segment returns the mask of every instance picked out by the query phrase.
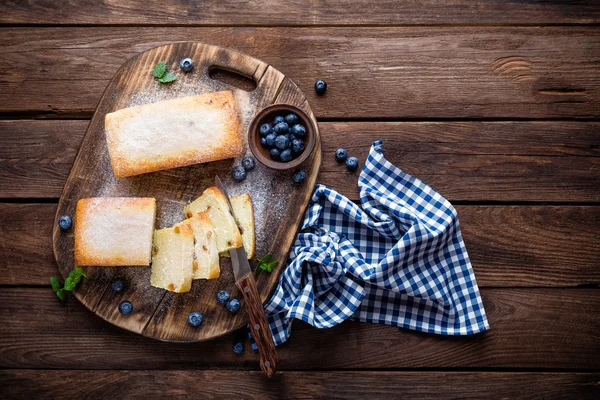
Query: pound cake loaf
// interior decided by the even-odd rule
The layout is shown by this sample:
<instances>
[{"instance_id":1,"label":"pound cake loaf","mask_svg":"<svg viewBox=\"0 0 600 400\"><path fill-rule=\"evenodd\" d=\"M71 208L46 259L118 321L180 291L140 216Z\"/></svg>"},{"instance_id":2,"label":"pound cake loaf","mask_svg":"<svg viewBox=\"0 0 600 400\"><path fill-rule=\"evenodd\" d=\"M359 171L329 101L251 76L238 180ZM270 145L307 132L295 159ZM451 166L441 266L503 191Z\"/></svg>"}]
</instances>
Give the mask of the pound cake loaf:
<instances>
[{"instance_id":1,"label":"pound cake loaf","mask_svg":"<svg viewBox=\"0 0 600 400\"><path fill-rule=\"evenodd\" d=\"M184 207L184 211L187 218L191 218L194 215L204 211L207 211L212 226L216 237L217 249L219 253L243 246L242 237L235 221L229 210L226 198L215 185L206 189L200 197L193 202Z\"/></svg>"},{"instance_id":2,"label":"pound cake loaf","mask_svg":"<svg viewBox=\"0 0 600 400\"><path fill-rule=\"evenodd\" d=\"M119 110L105 115L105 129L110 160L115 176L119 178L155 171L241 156L243 148L240 126L232 91L222 91L162 101Z\"/></svg>"},{"instance_id":3,"label":"pound cake loaf","mask_svg":"<svg viewBox=\"0 0 600 400\"><path fill-rule=\"evenodd\" d=\"M154 242L152 250L151 286L160 288L179 293L188 292L191 287L193 273L194 251L194 238L192 229L189 224L183 224L170 228L161 229L154 232Z\"/></svg>"},{"instance_id":4,"label":"pound cake loaf","mask_svg":"<svg viewBox=\"0 0 600 400\"><path fill-rule=\"evenodd\" d=\"M156 210L156 203L154 198L110 198L87 198L79 200L76 207L75 218L74 244L75 262L76 266L149 266L151 259L152 239Z\"/></svg>"},{"instance_id":5,"label":"pound cake loaf","mask_svg":"<svg viewBox=\"0 0 600 400\"><path fill-rule=\"evenodd\" d=\"M217 250L217 245L215 235L207 211L203 211L182 222L178 225L187 224L192 228L194 236L195 248L195 259L193 263L193 279L214 279L220 276L219 254Z\"/></svg>"}]
</instances>

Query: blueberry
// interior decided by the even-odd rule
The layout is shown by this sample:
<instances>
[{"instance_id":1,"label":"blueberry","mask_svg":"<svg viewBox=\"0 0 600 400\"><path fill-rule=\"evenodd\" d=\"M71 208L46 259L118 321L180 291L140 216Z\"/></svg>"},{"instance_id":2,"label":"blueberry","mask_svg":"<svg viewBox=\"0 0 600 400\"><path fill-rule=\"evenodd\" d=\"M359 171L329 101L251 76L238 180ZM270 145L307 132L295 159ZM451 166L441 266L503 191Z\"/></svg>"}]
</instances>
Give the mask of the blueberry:
<instances>
[{"instance_id":1,"label":"blueberry","mask_svg":"<svg viewBox=\"0 0 600 400\"><path fill-rule=\"evenodd\" d=\"M193 312L188 315L188 323L193 327L197 327L201 325L203 321L203 317L201 313L197 312Z\"/></svg>"},{"instance_id":2,"label":"blueberry","mask_svg":"<svg viewBox=\"0 0 600 400\"><path fill-rule=\"evenodd\" d=\"M342 148L340 148L336 150L335 155L336 161L341 162L342 162L346 161L348 154L347 150Z\"/></svg>"},{"instance_id":3,"label":"blueberry","mask_svg":"<svg viewBox=\"0 0 600 400\"><path fill-rule=\"evenodd\" d=\"M280 159L280 151L276 148L272 148L270 151L270 155L273 160L279 161Z\"/></svg>"},{"instance_id":4,"label":"blueberry","mask_svg":"<svg viewBox=\"0 0 600 400\"><path fill-rule=\"evenodd\" d=\"M275 140L277 136L275 133L272 133L268 135L267 134L266 141L268 147L273 147L275 144Z\"/></svg>"},{"instance_id":5,"label":"blueberry","mask_svg":"<svg viewBox=\"0 0 600 400\"><path fill-rule=\"evenodd\" d=\"M192 70L194 66L193 62L191 58L185 58L180 61L180 67L183 71L188 72Z\"/></svg>"},{"instance_id":6,"label":"blueberry","mask_svg":"<svg viewBox=\"0 0 600 400\"><path fill-rule=\"evenodd\" d=\"M273 128L275 133L279 135L283 134L287 134L289 130L289 125L285 122L279 122Z\"/></svg>"},{"instance_id":7,"label":"blueberry","mask_svg":"<svg viewBox=\"0 0 600 400\"><path fill-rule=\"evenodd\" d=\"M290 147L290 143L289 138L285 135L278 135L275 141L275 144L276 148L280 150L284 150Z\"/></svg>"},{"instance_id":8,"label":"blueberry","mask_svg":"<svg viewBox=\"0 0 600 400\"><path fill-rule=\"evenodd\" d=\"M299 123L299 119L297 115L292 113L293 114L288 114L285 118L285 122L290 126L292 126Z\"/></svg>"},{"instance_id":9,"label":"blueberry","mask_svg":"<svg viewBox=\"0 0 600 400\"><path fill-rule=\"evenodd\" d=\"M64 231L65 231L71 228L72 224L72 221L70 217L68 216L61 216L58 222L58 224L61 230Z\"/></svg>"},{"instance_id":10,"label":"blueberry","mask_svg":"<svg viewBox=\"0 0 600 400\"><path fill-rule=\"evenodd\" d=\"M112 282L111 286L114 291L119 293L124 291L126 287L126 283L125 280L121 279L117 279Z\"/></svg>"},{"instance_id":11,"label":"blueberry","mask_svg":"<svg viewBox=\"0 0 600 400\"><path fill-rule=\"evenodd\" d=\"M233 345L233 352L238 355L243 353L244 349L244 345L243 342L239 341Z\"/></svg>"},{"instance_id":12,"label":"blueberry","mask_svg":"<svg viewBox=\"0 0 600 400\"><path fill-rule=\"evenodd\" d=\"M292 134L299 138L304 138L306 135L306 130L304 126L300 124L297 124L293 126L291 130Z\"/></svg>"},{"instance_id":13,"label":"blueberry","mask_svg":"<svg viewBox=\"0 0 600 400\"><path fill-rule=\"evenodd\" d=\"M246 177L246 171L243 166L234 166L232 170L232 177L237 181L243 181Z\"/></svg>"},{"instance_id":14,"label":"blueberry","mask_svg":"<svg viewBox=\"0 0 600 400\"><path fill-rule=\"evenodd\" d=\"M262 125L261 126L259 132L261 137L265 137L272 132L273 129L270 124L266 123Z\"/></svg>"},{"instance_id":15,"label":"blueberry","mask_svg":"<svg viewBox=\"0 0 600 400\"><path fill-rule=\"evenodd\" d=\"M294 154L294 155L298 155L302 153L303 152L305 147L303 141L299 139L297 139L292 142L292 150Z\"/></svg>"},{"instance_id":16,"label":"blueberry","mask_svg":"<svg viewBox=\"0 0 600 400\"><path fill-rule=\"evenodd\" d=\"M247 156L243 158L242 163L243 168L247 171L250 171L254 169L255 167L255 161L253 157Z\"/></svg>"},{"instance_id":17,"label":"blueberry","mask_svg":"<svg viewBox=\"0 0 600 400\"><path fill-rule=\"evenodd\" d=\"M268 148L269 147L267 143L267 141L265 137L262 137L260 140L261 145L266 148Z\"/></svg>"},{"instance_id":18,"label":"blueberry","mask_svg":"<svg viewBox=\"0 0 600 400\"><path fill-rule=\"evenodd\" d=\"M283 162L287 162L291 161L292 157L292 153L290 149L285 149L287 150L282 151L280 155L280 160Z\"/></svg>"},{"instance_id":19,"label":"blueberry","mask_svg":"<svg viewBox=\"0 0 600 400\"><path fill-rule=\"evenodd\" d=\"M273 121L274 126L275 125L281 122L284 122L285 120L283 116L276 116Z\"/></svg>"},{"instance_id":20,"label":"blueberry","mask_svg":"<svg viewBox=\"0 0 600 400\"><path fill-rule=\"evenodd\" d=\"M358 159L355 157L349 157L346 161L346 167L350 170L355 170L358 166Z\"/></svg>"},{"instance_id":21,"label":"blueberry","mask_svg":"<svg viewBox=\"0 0 600 400\"><path fill-rule=\"evenodd\" d=\"M223 305L227 304L228 300L229 300L230 296L228 292L224 290L219 290L216 295L217 301L218 303Z\"/></svg>"},{"instance_id":22,"label":"blueberry","mask_svg":"<svg viewBox=\"0 0 600 400\"><path fill-rule=\"evenodd\" d=\"M133 306L131 302L127 301L122 301L119 305L119 312L124 315L129 315L132 311L133 310Z\"/></svg>"},{"instance_id":23,"label":"blueberry","mask_svg":"<svg viewBox=\"0 0 600 400\"><path fill-rule=\"evenodd\" d=\"M238 312L241 306L239 300L234 298L228 302L226 306L229 312L234 313Z\"/></svg>"},{"instance_id":24,"label":"blueberry","mask_svg":"<svg viewBox=\"0 0 600 400\"><path fill-rule=\"evenodd\" d=\"M299 170L294 172L293 179L295 183L301 183L305 180L306 176L306 172L303 170Z\"/></svg>"},{"instance_id":25,"label":"blueberry","mask_svg":"<svg viewBox=\"0 0 600 400\"><path fill-rule=\"evenodd\" d=\"M318 96L319 95L323 95L325 92L327 88L327 85L325 81L323 80L317 80L315 83L315 90Z\"/></svg>"}]
</instances>

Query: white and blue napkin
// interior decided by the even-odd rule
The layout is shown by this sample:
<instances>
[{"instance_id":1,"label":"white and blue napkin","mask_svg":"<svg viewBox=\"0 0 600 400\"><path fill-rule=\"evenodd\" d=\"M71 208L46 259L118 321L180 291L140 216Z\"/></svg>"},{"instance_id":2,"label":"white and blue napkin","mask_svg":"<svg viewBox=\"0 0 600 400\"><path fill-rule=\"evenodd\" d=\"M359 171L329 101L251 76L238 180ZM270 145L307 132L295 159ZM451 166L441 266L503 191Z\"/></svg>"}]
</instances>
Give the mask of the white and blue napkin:
<instances>
[{"instance_id":1,"label":"white and blue napkin","mask_svg":"<svg viewBox=\"0 0 600 400\"><path fill-rule=\"evenodd\" d=\"M472 267L462 238L457 214L453 206L432 188L388 162L382 154L382 141L373 142L368 158L358 179L361 207L324 185L317 185L276 290L265 308L276 345L283 343L289 338L293 318L300 319L318 328L330 328L348 319L389 325L443 335L467 335L485 331L489 327Z\"/></svg>"}]
</instances>

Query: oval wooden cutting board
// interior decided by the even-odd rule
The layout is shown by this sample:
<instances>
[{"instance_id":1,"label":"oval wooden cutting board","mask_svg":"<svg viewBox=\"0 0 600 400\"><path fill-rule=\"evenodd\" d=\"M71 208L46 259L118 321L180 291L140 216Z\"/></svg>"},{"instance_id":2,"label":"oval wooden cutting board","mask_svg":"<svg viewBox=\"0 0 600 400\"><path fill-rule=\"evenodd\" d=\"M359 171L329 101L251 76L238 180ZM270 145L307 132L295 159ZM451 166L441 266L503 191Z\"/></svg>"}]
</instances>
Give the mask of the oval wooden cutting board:
<instances>
[{"instance_id":1,"label":"oval wooden cutting board","mask_svg":"<svg viewBox=\"0 0 600 400\"><path fill-rule=\"evenodd\" d=\"M74 266L72 229L64 234L56 225L60 215L74 216L77 200L89 197L154 197L157 201L156 229L169 227L184 219L183 206L196 198L208 187L214 185L215 174L221 177L231 196L249 192L254 203L256 236L256 256L261 257L271 252L280 265L272 274L263 273L256 280L263 303L275 286L316 181L321 159L321 140L316 127L316 147L302 167L307 173L307 178L302 185L293 184L291 171L282 173L268 169L259 164L242 183L231 179L231 168L241 160L226 160L117 179L113 174L108 155L104 130L104 115L119 109L174 98L222 90L234 90L247 155L251 153L247 145L247 130L254 115L264 107L277 103L292 104L303 109L316 124L314 116L301 90L280 72L264 62L230 49L194 42L181 42L154 48L140 54L125 63L109 84L91 121L59 202L53 233L54 253L62 275L67 276ZM216 302L215 294L219 290L225 289L234 297L243 299L235 286L230 259L221 257L221 277L213 280L195 280L189 293L177 294L150 286L150 267L86 267L89 278L84 278L74 293L77 299L98 316L119 327L157 339L172 341L201 341L221 335L243 326L247 321L244 303L238 314L232 314ZM177 81L161 85L152 75L153 68L160 61L166 61L168 71L177 72ZM205 317L202 327L193 328L187 324L187 315L193 311L200 311ZM196 65L192 72L184 73L178 67L179 60L190 56ZM133 302L133 312L127 316L119 314L118 305L123 299ZM117 278L126 279L127 289L120 294L111 289L111 282ZM250 85L231 85L233 73L244 76Z\"/></svg>"}]
</instances>

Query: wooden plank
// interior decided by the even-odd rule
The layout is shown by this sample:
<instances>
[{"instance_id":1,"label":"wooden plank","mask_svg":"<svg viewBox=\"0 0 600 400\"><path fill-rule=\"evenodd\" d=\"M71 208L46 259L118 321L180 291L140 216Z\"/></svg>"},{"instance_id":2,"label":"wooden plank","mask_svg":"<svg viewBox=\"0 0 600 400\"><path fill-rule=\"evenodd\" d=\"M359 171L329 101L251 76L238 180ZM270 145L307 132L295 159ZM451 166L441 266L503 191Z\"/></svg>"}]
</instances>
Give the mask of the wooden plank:
<instances>
[{"instance_id":1,"label":"wooden plank","mask_svg":"<svg viewBox=\"0 0 600 400\"><path fill-rule=\"evenodd\" d=\"M138 371L132 370L110 371L93 370L84 372L75 370L1 370L0 383L3 388L3 398L9 399L36 398L48 396L71 398L137 398L154 397L158 393L167 398L182 398L186 396L213 398L243 399L250 398L273 399L325 398L330 399L387 399L392 398L447 399L518 398L537 399L562 398L597 399L600 394L598 382L600 374L594 373L469 372L450 372L334 371L321 372L307 371L292 371L279 373L271 379L267 379L258 372L229 370L185 371Z\"/></svg>"},{"instance_id":2,"label":"wooden plank","mask_svg":"<svg viewBox=\"0 0 600 400\"><path fill-rule=\"evenodd\" d=\"M0 32L5 39L0 59L5 71L0 80L0 115L60 117L65 116L90 117L104 89L115 72L129 58L156 45L196 39L237 49L271 64L298 84L319 118L416 118L596 118L600 116L600 32L594 27L555 27L415 27L279 28L217 27L195 28L172 27L4 28ZM328 80L328 93L322 97L316 96L312 87L318 77Z\"/></svg>"},{"instance_id":3,"label":"wooden plank","mask_svg":"<svg viewBox=\"0 0 600 400\"><path fill-rule=\"evenodd\" d=\"M412 368L512 368L583 370L600 369L600 306L600 289L483 289L482 293L491 329L483 334L467 337L452 337L423 334L388 326L349 322L330 329L319 330L295 320L291 340L278 348L279 370L301 369ZM99 319L72 298L65 304L61 304L49 288L0 288L0 368L71 369L188 369L220 367L258 369L257 355L248 350L239 356L232 352L233 336L229 335L204 343L169 343L157 341L124 331Z\"/></svg>"},{"instance_id":4,"label":"wooden plank","mask_svg":"<svg viewBox=\"0 0 600 400\"><path fill-rule=\"evenodd\" d=\"M174 0L166 0L159 3L136 0L98 1L91 3L80 0L66 3L37 0L25 2L11 2L9 7L5 7L0 18L0 24L49 24L53 25L72 24L120 24L163 25L167 24L182 25L289 25L348 25L367 24L371 25L424 24L512 24L591 23L600 22L600 10L597 3L590 1L554 1L550 3L532 0L513 3L504 1L430 0L419 2L401 2L390 0L369 3L367 7L365 2L347 0L332 2L313 2L309 5L301 1L270 0L259 3L249 2L242 3L230 0L184 4Z\"/></svg>"},{"instance_id":5,"label":"wooden plank","mask_svg":"<svg viewBox=\"0 0 600 400\"><path fill-rule=\"evenodd\" d=\"M339 147L345 147L363 163L373 140L384 140L384 153L390 161L430 184L451 201L572 201L600 202L600 122L548 122L329 122L321 123L323 160L318 181L334 188L354 199L358 199L357 174L348 172L334 160L334 152ZM28 121L0 121L0 138L4 146L0 147L0 197L56 198L60 195L87 126L87 121Z\"/></svg>"}]
</instances>

